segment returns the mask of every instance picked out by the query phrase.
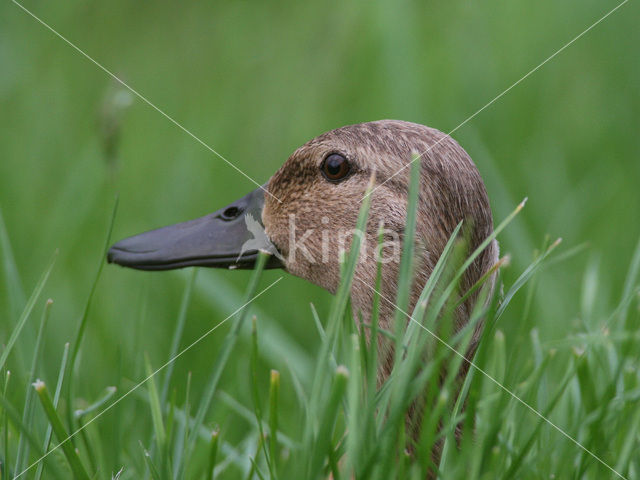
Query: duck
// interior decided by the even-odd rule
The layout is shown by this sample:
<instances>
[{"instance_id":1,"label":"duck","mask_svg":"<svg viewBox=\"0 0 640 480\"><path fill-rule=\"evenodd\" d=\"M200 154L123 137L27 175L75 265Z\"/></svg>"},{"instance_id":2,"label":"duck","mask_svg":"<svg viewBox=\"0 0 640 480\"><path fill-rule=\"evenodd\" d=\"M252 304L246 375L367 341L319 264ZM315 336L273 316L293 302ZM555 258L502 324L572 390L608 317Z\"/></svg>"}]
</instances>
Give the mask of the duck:
<instances>
[{"instance_id":1,"label":"duck","mask_svg":"<svg viewBox=\"0 0 640 480\"><path fill-rule=\"evenodd\" d=\"M400 120L380 120L340 127L317 136L294 151L267 183L221 209L203 217L149 231L121 240L108 250L108 261L125 267L143 270L164 270L196 266L220 268L253 268L261 250L271 253L265 268L280 268L334 293L339 289L342 255L349 246L349 234L356 226L361 204L366 195L370 195L370 207L350 294L352 309L365 321L371 317L379 262L381 266L380 297L395 300L400 266L400 252L405 230L411 162L420 161L420 173L414 246L414 270L408 308L412 311L446 244L461 221L467 226L465 236L470 254L493 233L493 220L488 195L480 173L469 155L451 136L428 126ZM495 282L495 266L498 261L498 244L494 238L465 271L459 283L460 292L467 292L484 277L491 292ZM478 295L472 294L455 310L456 331L467 324ZM380 328L391 330L396 307L391 300L379 303ZM481 329L476 327L467 355L473 354ZM380 375L383 379L389 372L389 361L382 363Z\"/></svg>"}]
</instances>

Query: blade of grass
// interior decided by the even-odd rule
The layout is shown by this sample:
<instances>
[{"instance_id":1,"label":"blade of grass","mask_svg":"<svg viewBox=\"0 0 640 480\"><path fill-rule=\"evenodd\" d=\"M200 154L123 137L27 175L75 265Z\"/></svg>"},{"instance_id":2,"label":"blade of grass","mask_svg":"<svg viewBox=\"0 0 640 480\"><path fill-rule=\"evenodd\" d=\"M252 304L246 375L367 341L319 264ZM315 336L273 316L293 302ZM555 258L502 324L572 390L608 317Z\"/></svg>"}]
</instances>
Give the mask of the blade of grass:
<instances>
[{"instance_id":1,"label":"blade of grass","mask_svg":"<svg viewBox=\"0 0 640 480\"><path fill-rule=\"evenodd\" d=\"M214 363L213 370L206 384L200 404L194 420L193 430L197 431L202 424L205 416L208 411L220 378L239 335L240 330L248 313L249 309L245 307L237 316ZM267 259L269 255L261 252L256 263L256 266L250 280L244 303L251 299L254 294ZM188 442L187 449L188 453L192 452L197 439L197 434L191 434Z\"/></svg>"},{"instance_id":2,"label":"blade of grass","mask_svg":"<svg viewBox=\"0 0 640 480\"><path fill-rule=\"evenodd\" d=\"M566 391L566 387L571 379L575 376L577 364L582 360L578 359L574 364L570 366L565 376L555 394L547 407L543 412L541 417L538 421L535 428L516 457L511 463L510 467L504 475L503 478L508 479L516 478L515 474L522 464L525 457L533 445L538 436L538 432L544 424L548 423L548 419L551 414Z\"/></svg>"},{"instance_id":3,"label":"blade of grass","mask_svg":"<svg viewBox=\"0 0 640 480\"><path fill-rule=\"evenodd\" d=\"M636 246L624 284L620 304L626 306L618 311L619 318L624 318L627 316L628 304L623 300L632 296L634 290L637 290L638 275L640 274L640 239Z\"/></svg>"},{"instance_id":4,"label":"blade of grass","mask_svg":"<svg viewBox=\"0 0 640 480\"><path fill-rule=\"evenodd\" d=\"M75 420L73 412L74 378L74 374L75 366L87 324L88 318L88 313L104 266L107 253L109 246L119 202L119 198L116 194L116 196L103 248L100 255L100 259L97 270L92 282L87 299L84 305L83 311L77 328L75 337L71 343L72 347L68 363L69 370L66 375L67 379L66 387L67 407L67 420L71 429L75 430Z\"/></svg>"},{"instance_id":5,"label":"blade of grass","mask_svg":"<svg viewBox=\"0 0 640 480\"><path fill-rule=\"evenodd\" d=\"M258 476L259 480L266 480L263 473L262 473L257 464L255 460L255 457L250 457L250 460L252 465L252 469L250 472L249 476L247 478L252 480L254 472L257 476ZM259 449L258 447L257 452Z\"/></svg>"},{"instance_id":6,"label":"blade of grass","mask_svg":"<svg viewBox=\"0 0 640 480\"><path fill-rule=\"evenodd\" d=\"M348 370L343 366L338 366L335 371L334 380L328 400L324 408L323 413L320 419L320 426L314 446L311 452L311 460L308 467L306 479L313 479L319 477L322 472L322 468L325 458L329 453L331 449L331 438L336 420L338 416L339 406L345 393L346 388L349 376Z\"/></svg>"},{"instance_id":7,"label":"blade of grass","mask_svg":"<svg viewBox=\"0 0 640 480\"><path fill-rule=\"evenodd\" d=\"M487 427L483 433L483 440L474 453L470 468L470 476L480 476L482 471L491 471L491 464L495 447L499 442L499 434L506 429L505 424L508 424L506 411L510 406L511 396L507 394L497 386L502 384L506 367L505 338L502 331L498 330L492 336L489 348L493 354L487 360L483 370L500 383L490 382L485 382L479 387L479 391L481 400L478 404L477 415L482 418L487 418Z\"/></svg>"},{"instance_id":8,"label":"blade of grass","mask_svg":"<svg viewBox=\"0 0 640 480\"><path fill-rule=\"evenodd\" d=\"M616 471L621 472L629 471L628 470L632 461L634 449L637 448L637 433L640 426L640 409L637 409L628 424L629 426L628 431L622 444L622 449L619 454L615 468Z\"/></svg>"},{"instance_id":9,"label":"blade of grass","mask_svg":"<svg viewBox=\"0 0 640 480\"><path fill-rule=\"evenodd\" d=\"M510 255L505 255L496 262L475 284L458 300L456 304L456 308L464 303L468 298L485 284L489 278L502 268L508 266L510 262Z\"/></svg>"},{"instance_id":10,"label":"blade of grass","mask_svg":"<svg viewBox=\"0 0 640 480\"><path fill-rule=\"evenodd\" d=\"M403 357L395 366L382 388L387 388L387 393L377 404L377 408L387 412L387 416L381 418L378 422L380 430L380 438L384 437L384 442L378 441L373 451L374 455L369 458L368 464L378 458L377 452L383 452L391 448L398 440L398 436L405 427L404 419L408 409L413 401L427 388L427 395L430 390L435 392L440 386L438 382L434 382L434 376L438 370L442 355L450 354L438 349L441 344L431 342L430 360L425 368L421 366L424 360L425 346L434 334L429 328L424 326L420 322L429 306L428 300L445 263L449 262L449 249L445 249L428 282L423 289L421 296L424 300L418 300L413 318L405 313L409 320L414 319L408 325L403 346ZM384 478L390 474L390 470L394 468L394 464L389 457L382 455L388 460L378 464L378 478ZM460 224L450 238L449 246L453 246ZM446 325L452 323L445 318L441 318L441 323ZM465 335L468 325L457 334ZM431 335L425 335L423 330ZM435 327L430 324L431 329ZM431 383L431 387L426 386ZM428 397L424 400L429 401Z\"/></svg>"},{"instance_id":11,"label":"blade of grass","mask_svg":"<svg viewBox=\"0 0 640 480\"><path fill-rule=\"evenodd\" d=\"M396 297L396 307L394 310L394 332L396 337L395 348L395 363L399 362L402 356L398 353L402 351L402 340L407 321L403 312L407 312L413 280L413 271L415 244L416 221L420 186L421 161L417 161L421 157L417 154L412 152L412 158L410 170L410 180L408 193L405 226L398 280L398 285Z\"/></svg>"},{"instance_id":12,"label":"blade of grass","mask_svg":"<svg viewBox=\"0 0 640 480\"><path fill-rule=\"evenodd\" d=\"M332 302L326 331L327 341L323 341L317 358L310 398L311 426L306 429L305 442L308 445L312 443L312 438L318 429L318 418L314 418L313 412L319 411L318 404L322 398L321 393L327 381L329 358L334 347L339 328L339 322L343 317L349 298L356 267L364 234L354 235L346 261L343 265L343 272L337 292ZM375 179L375 172L373 172L368 183L365 196L360 209L356 225L356 231L364 233L366 229L366 225L371 201L371 194Z\"/></svg>"},{"instance_id":13,"label":"blade of grass","mask_svg":"<svg viewBox=\"0 0 640 480\"><path fill-rule=\"evenodd\" d=\"M79 351L86 327L88 318L88 313L94 295L96 290L97 284L104 266L106 257L109 247L119 201L118 196L116 196L108 228L104 246L101 252L99 264L90 288L89 295L83 309L83 312L76 331L76 335L72 343L73 347L71 353L69 364L72 371L74 367Z\"/></svg>"},{"instance_id":14,"label":"blade of grass","mask_svg":"<svg viewBox=\"0 0 640 480\"><path fill-rule=\"evenodd\" d=\"M321 341L321 344L327 341L327 335L323 327L317 311L314 305L311 302L310 307L312 312L312 316ZM330 364L330 368L335 369L338 365L333 352L330 352L330 356L329 360Z\"/></svg>"},{"instance_id":15,"label":"blade of grass","mask_svg":"<svg viewBox=\"0 0 640 480\"><path fill-rule=\"evenodd\" d=\"M150 473L153 480L157 480L161 478L161 476L157 468L152 460L151 455L144 447L140 441L140 446L143 452L143 456L146 465Z\"/></svg>"},{"instance_id":16,"label":"blade of grass","mask_svg":"<svg viewBox=\"0 0 640 480\"><path fill-rule=\"evenodd\" d=\"M423 352L423 345L427 339L427 335L416 335L416 331L420 328L431 295L445 269L445 265L449 263L449 257L455 243L462 224L459 223L449 239L430 277L423 288L411 318L407 313L408 308L396 308L396 325L401 325L403 329L407 321L399 322L397 318L401 314L409 320L406 330L397 329L396 355L392 371L387 381L390 386L390 393L387 398L388 403L388 415L384 428L385 446L382 451L391 449L398 441L398 435L404 427L404 414L413 399L407 397L407 390L417 372ZM383 478L389 475L394 466L389 455L381 464L379 474ZM408 207L408 215L416 215L418 196L410 191L410 203ZM412 177L419 177L420 172L419 168L412 165ZM412 259L405 260L405 255L412 254L412 250L404 249L402 261L408 262ZM416 179L411 187L415 190L420 190ZM410 284L406 284L406 293L408 299ZM405 275L412 277L411 271L405 269ZM430 315L434 322L437 315ZM445 291L445 295L450 295L452 291ZM411 219L407 218L407 223L411 224ZM382 409L387 410L386 402ZM405 233L405 245L407 235ZM446 300L441 302L443 306ZM410 321L412 317L416 321ZM402 356L397 352L403 352Z\"/></svg>"},{"instance_id":17,"label":"blade of grass","mask_svg":"<svg viewBox=\"0 0 640 480\"><path fill-rule=\"evenodd\" d=\"M271 370L270 375L269 403L270 407L269 414L269 433L270 471L272 479L277 479L277 470L278 448L277 434L278 430L278 408L280 392L280 373L276 370Z\"/></svg>"},{"instance_id":18,"label":"blade of grass","mask_svg":"<svg viewBox=\"0 0 640 480\"><path fill-rule=\"evenodd\" d=\"M186 314L191 297L195 280L198 270L197 268L192 268L184 291L179 310L178 319L175 327L168 358L171 359L175 357L178 352L186 321ZM172 375L175 365L174 361L167 364L162 387L160 398L161 405L164 412L166 403ZM149 454L153 456L155 447L153 444Z\"/></svg>"},{"instance_id":19,"label":"blade of grass","mask_svg":"<svg viewBox=\"0 0 640 480\"><path fill-rule=\"evenodd\" d=\"M8 458L9 460L9 418L7 413L3 408L2 413L3 438L4 448L4 458L3 467L4 471L9 472ZM4 378L3 391L2 398L6 398L8 386L10 378L10 371L6 371Z\"/></svg>"},{"instance_id":20,"label":"blade of grass","mask_svg":"<svg viewBox=\"0 0 640 480\"><path fill-rule=\"evenodd\" d=\"M28 387L25 394L25 402L23 412L22 422L26 428L31 428L34 410L33 405L33 390L30 386L35 380L36 372L39 366L39 361L42 356L43 338L53 301L49 298L45 303L39 327L28 380ZM16 471L22 471L26 457L28 457L29 449L25 439L21 434L19 442L15 465Z\"/></svg>"},{"instance_id":21,"label":"blade of grass","mask_svg":"<svg viewBox=\"0 0 640 480\"><path fill-rule=\"evenodd\" d=\"M450 417L452 420L445 427L443 436L445 440L437 471L447 473L447 468L449 463L456 463L454 462L449 462L450 452L455 452L459 447L454 434L458 424L458 418L462 416L466 416L466 420L463 426L463 431L472 433L475 429L474 421L480 387L474 390L471 385L474 383L481 383L485 375L480 375L476 378L478 372L476 368L470 368L465 377L455 402L453 411ZM485 362L486 353L489 349L483 347L489 344L489 328L484 328L481 333L481 337L478 343L478 347L470 360L470 364L481 365ZM484 318L492 318L495 313L496 305L498 300L497 295L493 295L490 299L490 303L485 310L488 312ZM469 438L473 435L468 435L462 439ZM480 306L480 301L476 305L476 309Z\"/></svg>"},{"instance_id":22,"label":"blade of grass","mask_svg":"<svg viewBox=\"0 0 640 480\"><path fill-rule=\"evenodd\" d=\"M5 363L14 346L17 339L32 311L38 298L46 283L53 268L57 254L56 250L48 266L40 278L23 311L7 342L0 358L0 371L3 371Z\"/></svg>"},{"instance_id":23,"label":"blade of grass","mask_svg":"<svg viewBox=\"0 0 640 480\"><path fill-rule=\"evenodd\" d=\"M2 251L2 261L5 279L8 293L7 298L9 305L9 312L15 318L19 318L20 310L25 303L26 298L16 264L8 233L6 227L2 213L2 209L0 207L0 248Z\"/></svg>"},{"instance_id":24,"label":"blade of grass","mask_svg":"<svg viewBox=\"0 0 640 480\"><path fill-rule=\"evenodd\" d=\"M410 339L420 327L424 321L424 317L432 295L446 268L447 264L451 262L451 258L456 240L462 226L462 222L460 222L453 231L438 260L432 272L422 290L412 314L413 319L417 322L409 322L403 340L404 349L408 346Z\"/></svg>"},{"instance_id":25,"label":"blade of grass","mask_svg":"<svg viewBox=\"0 0 640 480\"><path fill-rule=\"evenodd\" d=\"M392 371L387 380L390 390L389 394L386 398L389 403L388 419L385 423L385 432L378 443L383 442L385 446L383 450L390 451L394 445L398 445L398 435L404 428L404 404L412 400L405 397L405 392L414 370L416 351L407 349L404 340L410 337L415 338L412 334L417 327L407 317L406 313L409 309L409 299L413 285L413 270L415 246L415 235L417 220L421 166L421 162L412 161L411 166L404 236L396 301L394 305L394 332L395 336L394 351L394 362ZM390 471L393 467L391 460L392 456L388 454L381 462L378 474L384 477L390 475ZM387 403L381 406L382 410L387 411ZM417 159L417 155L413 155L413 160ZM411 358L407 363L407 357Z\"/></svg>"},{"instance_id":26,"label":"blade of grass","mask_svg":"<svg viewBox=\"0 0 640 480\"><path fill-rule=\"evenodd\" d=\"M161 401L158 394L153 374L153 370L148 356L145 352L145 366L146 374L149 379L147 383L147 387L155 436L159 456L160 468L162 473L159 479L164 479L168 477L167 462L167 439L166 432L163 420Z\"/></svg>"},{"instance_id":27,"label":"blade of grass","mask_svg":"<svg viewBox=\"0 0 640 480\"><path fill-rule=\"evenodd\" d=\"M218 472L223 469L223 465L233 464L242 470L248 463L246 455L240 454L236 448L228 443L219 441L219 452L224 454L216 468ZM175 417L175 421L179 426L184 428L188 424L192 425L194 421L193 418L186 414L184 409L176 408L174 413ZM196 433L203 442L208 446L211 441L211 429L204 426L200 426ZM147 393L137 390L131 395L146 406L149 406L149 398ZM173 477L175 478L191 478L186 475L187 469L183 467L181 471Z\"/></svg>"},{"instance_id":28,"label":"blade of grass","mask_svg":"<svg viewBox=\"0 0 640 480\"><path fill-rule=\"evenodd\" d=\"M378 352L380 309L381 295L380 295L382 280L382 257L381 253L377 261L376 284L376 290L374 293L371 318L370 341L369 355L367 369L368 391L368 398L372 405L377 386ZM379 227L378 240L378 248L380 249L384 239L384 231L382 223Z\"/></svg>"},{"instance_id":29,"label":"blade of grass","mask_svg":"<svg viewBox=\"0 0 640 480\"><path fill-rule=\"evenodd\" d=\"M360 461L362 449L366 446L367 440L371 441L373 438L366 438L367 431L363 429L363 425L370 419L360 414L364 411L368 410L365 400L362 396L362 386L361 379L365 378L361 361L360 348L360 342L357 334L351 336L352 345L349 363L349 370L352 374L347 386L347 404L348 408L347 421L348 434L346 439L347 445L347 463L345 473L348 475L352 475ZM374 344L372 340L372 349Z\"/></svg>"},{"instance_id":30,"label":"blade of grass","mask_svg":"<svg viewBox=\"0 0 640 480\"><path fill-rule=\"evenodd\" d=\"M81 418L91 414L92 413L99 410L103 406L110 402L108 401L116 394L117 389L114 385L106 387L102 396L96 401L87 407L83 409L79 409L74 412L74 416L77 418Z\"/></svg>"},{"instance_id":31,"label":"blade of grass","mask_svg":"<svg viewBox=\"0 0 640 480\"><path fill-rule=\"evenodd\" d=\"M431 311L431 320L427 323L431 325L440 313L445 304L455 291L459 281L462 276L467 269L484 250L511 222L524 207L528 198L525 198L494 230L472 253L459 268L453 276L449 284L440 297L439 301L434 304L434 307ZM455 303L451 305L452 309L455 307Z\"/></svg>"},{"instance_id":32,"label":"blade of grass","mask_svg":"<svg viewBox=\"0 0 640 480\"><path fill-rule=\"evenodd\" d=\"M70 343L66 342L63 353L56 386L53 402L54 408L57 408L61 392L65 374L67 361L70 347ZM48 450L50 445L52 434L52 425L48 423L42 450L45 454ZM34 479L35 480L40 480L41 478L44 466L44 460L39 462Z\"/></svg>"},{"instance_id":33,"label":"blade of grass","mask_svg":"<svg viewBox=\"0 0 640 480\"><path fill-rule=\"evenodd\" d=\"M341 480L342 478L340 474L340 470L338 466L338 459L340 458L339 453L332 449L329 453L328 457L330 470L331 474L329 478L333 480Z\"/></svg>"},{"instance_id":34,"label":"blade of grass","mask_svg":"<svg viewBox=\"0 0 640 480\"><path fill-rule=\"evenodd\" d=\"M288 331L257 305L253 305L252 310L257 317L261 319L261 356L275 365L283 362L282 352L287 351L286 359L295 371L297 376L302 379L311 378L314 358L298 341L294 339ZM241 304L244 292L238 292L227 280L211 269L205 269L198 274L198 280L194 288L199 302L205 305L214 312L227 311L233 311L237 305ZM210 292L216 292L215 296Z\"/></svg>"},{"instance_id":35,"label":"blade of grass","mask_svg":"<svg viewBox=\"0 0 640 480\"><path fill-rule=\"evenodd\" d=\"M104 467L105 470L117 471L122 469L121 456L122 452L120 447L123 443L122 430L123 424L120 422L114 422L111 443L111 448L114 453L110 460L110 465ZM117 349L116 366L115 370L116 374L114 385L116 392L121 389L123 373L123 350L122 345L118 345ZM135 333L140 322L135 322L134 329ZM139 345L139 343L134 341L132 345ZM135 339L136 333L133 334Z\"/></svg>"},{"instance_id":36,"label":"blade of grass","mask_svg":"<svg viewBox=\"0 0 640 480\"><path fill-rule=\"evenodd\" d=\"M0 398L0 405L3 409L5 416L5 422L10 421L20 432L22 436L23 434L37 455L41 455L40 450L39 442L31 430L22 423L21 416L15 408L3 394ZM9 440L8 433L8 427L5 431L5 440ZM5 447L9 444L6 442Z\"/></svg>"},{"instance_id":37,"label":"blade of grass","mask_svg":"<svg viewBox=\"0 0 640 480\"><path fill-rule=\"evenodd\" d=\"M79 435L83 445L82 454L81 459L87 467L88 470L93 472L97 471L99 467L96 452L101 449L99 438L94 435L92 439L88 438L90 433L85 427L85 424L80 417L77 422L79 430ZM76 451L81 452L77 447Z\"/></svg>"},{"instance_id":38,"label":"blade of grass","mask_svg":"<svg viewBox=\"0 0 640 480\"><path fill-rule=\"evenodd\" d=\"M184 293L182 298L177 321L172 339L170 351L168 358L173 358L178 352L186 321L187 312L198 270L197 268L193 268L186 285ZM167 367L162 386L162 392L160 397L161 405L164 407L167 397L172 374L175 366L175 365L172 361Z\"/></svg>"},{"instance_id":39,"label":"blade of grass","mask_svg":"<svg viewBox=\"0 0 640 480\"><path fill-rule=\"evenodd\" d=\"M190 370L187 374L186 388L185 390L184 415L185 421L181 423L182 428L183 430L181 436L177 438L174 459L174 478L184 480L186 473L186 467L184 460L187 454L186 449L190 431L189 429L191 410L191 403L190 395L192 374ZM178 415L182 412L178 409L176 412L176 417L179 421Z\"/></svg>"},{"instance_id":40,"label":"blade of grass","mask_svg":"<svg viewBox=\"0 0 640 480\"><path fill-rule=\"evenodd\" d=\"M211 440L209 450L209 455L207 473L206 480L214 480L215 475L215 471L216 459L218 451L219 433L219 429L217 428L212 431L211 436Z\"/></svg>"},{"instance_id":41,"label":"blade of grass","mask_svg":"<svg viewBox=\"0 0 640 480\"><path fill-rule=\"evenodd\" d=\"M404 420L399 420L400 414L399 404L404 403L400 399L403 394L404 380L400 386L396 380L400 377L405 378L409 375L408 370L402 368L403 362L406 358L406 350L402 342L407 334L416 328L410 324L407 328L406 312L408 311L409 301L413 280L415 241L421 167L421 162L417 161L418 155L412 154L404 233L398 280L398 285L394 307L394 361L392 371L387 381L390 386L390 393L387 398L389 402L389 409L393 412L389 421L385 422L388 428L393 425L393 429L386 428L387 433L382 441L386 444L383 450L390 451L392 444L398 444L398 431L404 427ZM387 455L382 461L379 473L383 477L390 475L390 470L392 466L390 459L391 455ZM407 371L406 375L399 375L400 370ZM386 404L383 408L386 412Z\"/></svg>"},{"instance_id":42,"label":"blade of grass","mask_svg":"<svg viewBox=\"0 0 640 480\"><path fill-rule=\"evenodd\" d=\"M59 441L65 456L74 475L77 480L89 480L89 476L84 467L75 449L70 441L61 419L56 410L44 382L38 380L33 385L40 399L42 406L55 434Z\"/></svg>"},{"instance_id":43,"label":"blade of grass","mask_svg":"<svg viewBox=\"0 0 640 480\"><path fill-rule=\"evenodd\" d=\"M260 451L264 449L264 442L265 436L260 436L256 445L253 456L249 456L250 463L250 467L247 475L245 480L252 480L256 473L260 479L265 480L261 473L255 460L258 456Z\"/></svg>"},{"instance_id":44,"label":"blade of grass","mask_svg":"<svg viewBox=\"0 0 640 480\"><path fill-rule=\"evenodd\" d=\"M446 349L440 349L436 358L430 361L438 365L442 364L446 365L445 371L447 375L445 380L441 381L440 367L435 367L427 380L420 378L428 367L424 367L413 383L422 389L426 389L430 397L425 403L425 409L418 442L418 451L424 455L426 460L420 463L424 477L438 471L438 465L434 464L431 454L439 439L453 433L460 423L459 412L456 408L465 396L464 383L460 381L460 372L467 360ZM450 344L457 346L459 351L467 351L472 342L477 325L485 318L487 309L485 306L488 289L482 289L468 323L450 340ZM455 400L453 410L451 406L451 400ZM442 459L445 452L443 447ZM421 385L431 385L425 387Z\"/></svg>"},{"instance_id":45,"label":"blade of grass","mask_svg":"<svg viewBox=\"0 0 640 480\"><path fill-rule=\"evenodd\" d=\"M286 361L287 367L292 380L292 384L295 392L298 403L303 407L304 416L308 418L309 412L309 401L306 395L303 387L300 381L292 367L290 366L290 362Z\"/></svg>"},{"instance_id":46,"label":"blade of grass","mask_svg":"<svg viewBox=\"0 0 640 480\"><path fill-rule=\"evenodd\" d=\"M218 390L217 395L220 401L230 408L238 415L246 420L251 425L255 425L255 412L243 405L231 395L223 390ZM292 450L300 450L301 446L300 444L288 436L280 432L277 436L278 440L282 445L285 448ZM267 431L269 427L263 419L262 430Z\"/></svg>"},{"instance_id":47,"label":"blade of grass","mask_svg":"<svg viewBox=\"0 0 640 480\"><path fill-rule=\"evenodd\" d=\"M252 319L252 338L251 361L251 373L252 375L251 390L253 400L255 417L258 429L259 437L261 439L265 438L263 423L262 407L258 387L258 352L257 325L256 318L255 315ZM262 445L264 454L269 470L272 471L271 462L267 450L265 442L258 442ZM254 459L259 455L260 450L257 450Z\"/></svg>"},{"instance_id":48,"label":"blade of grass","mask_svg":"<svg viewBox=\"0 0 640 480\"><path fill-rule=\"evenodd\" d=\"M505 296L497 311L492 323L492 328L498 321L514 296L520 289L532 276L540 267L543 262L556 247L561 243L562 239L559 238L549 246L543 255L539 256L518 278L514 283Z\"/></svg>"},{"instance_id":49,"label":"blade of grass","mask_svg":"<svg viewBox=\"0 0 640 480\"><path fill-rule=\"evenodd\" d=\"M176 402L176 398L177 392L174 388L168 401L168 405L164 410L168 409L167 418L165 423L166 425L167 449L167 457L170 463L171 458L169 455L169 451L171 446L172 440L176 426L175 418Z\"/></svg>"}]
</instances>

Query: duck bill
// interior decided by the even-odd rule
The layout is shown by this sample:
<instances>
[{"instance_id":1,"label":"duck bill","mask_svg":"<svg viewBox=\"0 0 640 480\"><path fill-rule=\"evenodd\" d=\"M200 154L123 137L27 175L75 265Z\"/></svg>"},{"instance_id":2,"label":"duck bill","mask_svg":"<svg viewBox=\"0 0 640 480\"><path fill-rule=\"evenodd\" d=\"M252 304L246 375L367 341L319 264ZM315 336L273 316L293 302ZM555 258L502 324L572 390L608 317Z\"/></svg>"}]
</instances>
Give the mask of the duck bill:
<instances>
[{"instance_id":1,"label":"duck bill","mask_svg":"<svg viewBox=\"0 0 640 480\"><path fill-rule=\"evenodd\" d=\"M108 262L131 268L142 270L167 270L195 266L226 268L251 269L255 264L260 250L272 254L264 268L282 268L282 264L277 250L269 240L264 232L261 217L264 201L264 191L259 188L220 210L200 218L153 230L121 240L109 249L107 257Z\"/></svg>"}]
</instances>

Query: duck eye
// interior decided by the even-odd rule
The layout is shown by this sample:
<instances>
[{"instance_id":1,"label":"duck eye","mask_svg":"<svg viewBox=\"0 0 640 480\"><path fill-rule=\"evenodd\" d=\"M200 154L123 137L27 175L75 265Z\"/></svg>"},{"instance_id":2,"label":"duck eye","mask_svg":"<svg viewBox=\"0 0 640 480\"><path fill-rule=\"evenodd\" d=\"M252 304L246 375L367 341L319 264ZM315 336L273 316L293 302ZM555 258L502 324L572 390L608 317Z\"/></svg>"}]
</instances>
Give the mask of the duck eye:
<instances>
[{"instance_id":1,"label":"duck eye","mask_svg":"<svg viewBox=\"0 0 640 480\"><path fill-rule=\"evenodd\" d=\"M327 157L322 164L321 170L326 179L333 182L339 181L345 178L350 171L350 166L348 161L343 155L334 153Z\"/></svg>"}]
</instances>

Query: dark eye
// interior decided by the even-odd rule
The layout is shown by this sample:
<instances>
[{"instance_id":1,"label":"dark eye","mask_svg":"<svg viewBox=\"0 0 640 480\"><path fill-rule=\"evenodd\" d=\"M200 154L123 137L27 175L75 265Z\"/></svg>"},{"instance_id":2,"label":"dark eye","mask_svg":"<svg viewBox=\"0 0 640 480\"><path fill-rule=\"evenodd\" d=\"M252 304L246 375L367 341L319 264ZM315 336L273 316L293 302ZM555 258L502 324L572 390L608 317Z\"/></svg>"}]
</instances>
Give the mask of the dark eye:
<instances>
[{"instance_id":1,"label":"dark eye","mask_svg":"<svg viewBox=\"0 0 640 480\"><path fill-rule=\"evenodd\" d=\"M348 160L343 155L334 153L327 157L322 164L321 170L326 179L333 182L339 181L345 178L350 171L350 166Z\"/></svg>"}]
</instances>

